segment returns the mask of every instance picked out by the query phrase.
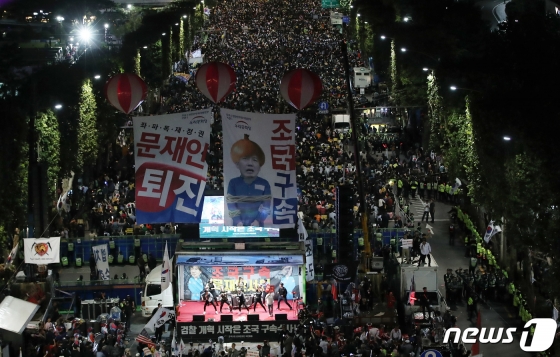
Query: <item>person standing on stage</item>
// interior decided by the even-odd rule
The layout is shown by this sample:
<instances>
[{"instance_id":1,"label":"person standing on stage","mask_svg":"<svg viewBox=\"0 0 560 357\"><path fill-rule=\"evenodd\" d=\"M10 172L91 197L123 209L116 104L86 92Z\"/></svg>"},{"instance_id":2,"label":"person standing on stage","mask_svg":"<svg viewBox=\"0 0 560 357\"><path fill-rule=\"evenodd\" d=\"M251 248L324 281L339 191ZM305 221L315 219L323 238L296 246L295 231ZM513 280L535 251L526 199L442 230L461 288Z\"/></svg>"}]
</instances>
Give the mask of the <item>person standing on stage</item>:
<instances>
[{"instance_id":1,"label":"person standing on stage","mask_svg":"<svg viewBox=\"0 0 560 357\"><path fill-rule=\"evenodd\" d=\"M262 294L262 298L265 299L266 295L268 292L269 284L267 280L266 279L262 279L261 286L260 284Z\"/></svg>"},{"instance_id":2,"label":"person standing on stage","mask_svg":"<svg viewBox=\"0 0 560 357\"><path fill-rule=\"evenodd\" d=\"M279 295L278 300L277 309L280 310L280 303L283 299L284 300L286 304L292 311L292 307L289 303L287 299L288 292L283 283L280 283L279 292L278 290Z\"/></svg>"},{"instance_id":3,"label":"person standing on stage","mask_svg":"<svg viewBox=\"0 0 560 357\"><path fill-rule=\"evenodd\" d=\"M217 307L214 301L214 297L212 293L211 293L207 290L205 290L204 295L205 304L204 305L204 310L203 314L207 313L206 312L206 308L208 305L212 305L214 307L216 314L217 312Z\"/></svg>"},{"instance_id":4,"label":"person standing on stage","mask_svg":"<svg viewBox=\"0 0 560 357\"><path fill-rule=\"evenodd\" d=\"M265 298L268 308L268 312L271 317L273 316L274 295L274 293L275 292L272 291L268 292Z\"/></svg>"},{"instance_id":5,"label":"person standing on stage","mask_svg":"<svg viewBox=\"0 0 560 357\"><path fill-rule=\"evenodd\" d=\"M267 310L265 306L263 305L262 300L262 292L260 287L258 287L255 296L255 301L253 302L254 306L254 311L255 313L257 304L260 304L267 313Z\"/></svg>"},{"instance_id":6,"label":"person standing on stage","mask_svg":"<svg viewBox=\"0 0 560 357\"><path fill-rule=\"evenodd\" d=\"M229 307L231 313L232 311L232 306L228 300L228 295L225 291L221 293L220 308L220 313L222 313L222 309L224 304L227 304Z\"/></svg>"},{"instance_id":7,"label":"person standing on stage","mask_svg":"<svg viewBox=\"0 0 560 357\"><path fill-rule=\"evenodd\" d=\"M238 290L244 291L246 286L245 285L244 281L242 276L239 276L236 287L238 291L240 291Z\"/></svg>"},{"instance_id":8,"label":"person standing on stage","mask_svg":"<svg viewBox=\"0 0 560 357\"><path fill-rule=\"evenodd\" d=\"M217 297L214 284L212 279L210 279L207 284L206 288L213 296L215 298Z\"/></svg>"},{"instance_id":9,"label":"person standing on stage","mask_svg":"<svg viewBox=\"0 0 560 357\"><path fill-rule=\"evenodd\" d=\"M246 302L244 294L242 290L238 290L238 297L237 295L239 302L239 312L241 312L242 305L243 306L248 310L246 311L250 312L249 308L246 304Z\"/></svg>"}]
</instances>

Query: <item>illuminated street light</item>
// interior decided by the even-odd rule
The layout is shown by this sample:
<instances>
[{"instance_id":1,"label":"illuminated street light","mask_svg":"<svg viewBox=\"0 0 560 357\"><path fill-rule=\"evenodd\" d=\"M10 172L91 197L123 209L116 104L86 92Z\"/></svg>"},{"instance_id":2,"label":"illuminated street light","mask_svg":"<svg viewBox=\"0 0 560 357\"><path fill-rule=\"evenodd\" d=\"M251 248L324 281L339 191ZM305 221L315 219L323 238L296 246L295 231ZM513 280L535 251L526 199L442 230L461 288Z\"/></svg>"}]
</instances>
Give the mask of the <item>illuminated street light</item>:
<instances>
[{"instance_id":1,"label":"illuminated street light","mask_svg":"<svg viewBox=\"0 0 560 357\"><path fill-rule=\"evenodd\" d=\"M505 141L510 141L511 139L512 138L508 136L504 136L503 139Z\"/></svg>"},{"instance_id":2,"label":"illuminated street light","mask_svg":"<svg viewBox=\"0 0 560 357\"><path fill-rule=\"evenodd\" d=\"M79 30L79 36L83 41L88 42L90 41L92 37L92 33L90 29L91 28L85 27Z\"/></svg>"},{"instance_id":3,"label":"illuminated street light","mask_svg":"<svg viewBox=\"0 0 560 357\"><path fill-rule=\"evenodd\" d=\"M386 36L382 35L379 37L383 40L387 39L386 38Z\"/></svg>"},{"instance_id":4,"label":"illuminated street light","mask_svg":"<svg viewBox=\"0 0 560 357\"><path fill-rule=\"evenodd\" d=\"M429 68L425 67L424 66L423 71L427 72L428 70L429 72Z\"/></svg>"},{"instance_id":5,"label":"illuminated street light","mask_svg":"<svg viewBox=\"0 0 560 357\"><path fill-rule=\"evenodd\" d=\"M455 86L450 86L450 89L453 91L457 90L457 87Z\"/></svg>"},{"instance_id":6,"label":"illuminated street light","mask_svg":"<svg viewBox=\"0 0 560 357\"><path fill-rule=\"evenodd\" d=\"M58 110L62 108L62 105L61 104L57 104L53 107Z\"/></svg>"},{"instance_id":7,"label":"illuminated street light","mask_svg":"<svg viewBox=\"0 0 560 357\"><path fill-rule=\"evenodd\" d=\"M131 9L132 7L131 3L130 5L129 3L127 6L128 9Z\"/></svg>"},{"instance_id":8,"label":"illuminated street light","mask_svg":"<svg viewBox=\"0 0 560 357\"><path fill-rule=\"evenodd\" d=\"M406 52L407 50L407 49L403 47L402 49L401 47L401 52Z\"/></svg>"},{"instance_id":9,"label":"illuminated street light","mask_svg":"<svg viewBox=\"0 0 560 357\"><path fill-rule=\"evenodd\" d=\"M166 36L166 33L162 33L162 36Z\"/></svg>"},{"instance_id":10,"label":"illuminated street light","mask_svg":"<svg viewBox=\"0 0 560 357\"><path fill-rule=\"evenodd\" d=\"M147 49L149 47L147 46L143 46L143 49Z\"/></svg>"},{"instance_id":11,"label":"illuminated street light","mask_svg":"<svg viewBox=\"0 0 560 357\"><path fill-rule=\"evenodd\" d=\"M96 75L95 74L94 79L96 79L96 80L101 78L101 76L100 75Z\"/></svg>"},{"instance_id":12,"label":"illuminated street light","mask_svg":"<svg viewBox=\"0 0 560 357\"><path fill-rule=\"evenodd\" d=\"M358 17L360 17L362 15L358 13L357 16Z\"/></svg>"},{"instance_id":13,"label":"illuminated street light","mask_svg":"<svg viewBox=\"0 0 560 357\"><path fill-rule=\"evenodd\" d=\"M60 22L64 21L64 17L61 16L57 16L56 19L59 23Z\"/></svg>"},{"instance_id":14,"label":"illuminated street light","mask_svg":"<svg viewBox=\"0 0 560 357\"><path fill-rule=\"evenodd\" d=\"M187 15L183 15L183 18L187 18Z\"/></svg>"}]
</instances>

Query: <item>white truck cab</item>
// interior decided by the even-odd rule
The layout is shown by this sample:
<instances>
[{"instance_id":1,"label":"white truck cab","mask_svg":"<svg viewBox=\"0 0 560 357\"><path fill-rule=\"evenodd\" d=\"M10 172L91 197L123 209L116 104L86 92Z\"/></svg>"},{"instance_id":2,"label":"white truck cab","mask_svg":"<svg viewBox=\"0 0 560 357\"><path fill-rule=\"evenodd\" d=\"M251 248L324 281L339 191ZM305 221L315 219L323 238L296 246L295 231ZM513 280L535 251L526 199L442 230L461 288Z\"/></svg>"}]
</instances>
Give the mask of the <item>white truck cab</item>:
<instances>
[{"instance_id":1,"label":"white truck cab","mask_svg":"<svg viewBox=\"0 0 560 357\"><path fill-rule=\"evenodd\" d=\"M168 288L162 292L161 289L161 279L162 265L160 264L151 271L147 276L145 280L145 287L142 296L142 316L147 317L151 317L153 310L157 307L160 302L164 307L173 309L174 304L173 301L173 284L170 284Z\"/></svg>"}]
</instances>

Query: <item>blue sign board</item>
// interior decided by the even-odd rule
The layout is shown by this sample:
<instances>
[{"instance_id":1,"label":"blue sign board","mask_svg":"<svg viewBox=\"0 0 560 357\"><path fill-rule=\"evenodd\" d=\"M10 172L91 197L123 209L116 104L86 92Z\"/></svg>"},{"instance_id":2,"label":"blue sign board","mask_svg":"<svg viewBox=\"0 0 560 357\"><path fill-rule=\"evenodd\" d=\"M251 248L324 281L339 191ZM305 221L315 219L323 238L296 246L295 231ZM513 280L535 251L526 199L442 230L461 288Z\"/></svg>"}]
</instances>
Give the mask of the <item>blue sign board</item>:
<instances>
[{"instance_id":1,"label":"blue sign board","mask_svg":"<svg viewBox=\"0 0 560 357\"><path fill-rule=\"evenodd\" d=\"M327 102L320 102L318 106L319 110L318 113L321 114L328 114L329 110L329 106Z\"/></svg>"},{"instance_id":2,"label":"blue sign board","mask_svg":"<svg viewBox=\"0 0 560 357\"><path fill-rule=\"evenodd\" d=\"M344 16L342 17L343 23L348 24L350 23L350 19L349 16Z\"/></svg>"},{"instance_id":3,"label":"blue sign board","mask_svg":"<svg viewBox=\"0 0 560 357\"><path fill-rule=\"evenodd\" d=\"M427 350L423 352L420 357L443 357L441 353L442 352L440 352L436 350Z\"/></svg>"}]
</instances>

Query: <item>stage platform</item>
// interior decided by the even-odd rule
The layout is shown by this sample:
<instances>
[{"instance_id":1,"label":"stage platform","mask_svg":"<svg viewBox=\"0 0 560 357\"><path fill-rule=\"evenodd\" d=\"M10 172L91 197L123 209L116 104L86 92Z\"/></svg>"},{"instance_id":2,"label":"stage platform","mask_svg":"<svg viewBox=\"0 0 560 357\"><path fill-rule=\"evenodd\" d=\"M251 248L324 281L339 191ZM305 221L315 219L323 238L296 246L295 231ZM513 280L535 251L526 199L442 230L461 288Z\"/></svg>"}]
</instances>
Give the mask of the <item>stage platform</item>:
<instances>
[{"instance_id":1,"label":"stage platform","mask_svg":"<svg viewBox=\"0 0 560 357\"><path fill-rule=\"evenodd\" d=\"M286 318L282 317L281 321L297 321L296 301L290 301L293 310L290 310L289 307L282 301L280 310L276 309L276 300L272 317L263 310L262 306L258 305L255 312L252 307L249 312L244 307L240 312L238 307L234 307L233 312L230 312L228 306L224 304L222 313L219 312L219 303L217 304L218 312L216 313L212 305L208 305L206 309L206 314L203 314L204 310L204 302L198 301L181 301L178 307L178 315L176 319L178 323L194 322L193 316L197 316L201 319L203 315L203 320L198 320L199 322L212 320L215 322L226 322L227 317L222 321L222 316L231 316L231 320L227 320L227 322L239 322L266 321L270 322L274 321L278 321L276 315L279 314L285 314ZM258 314L258 319L254 316Z\"/></svg>"}]
</instances>

